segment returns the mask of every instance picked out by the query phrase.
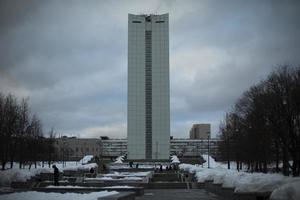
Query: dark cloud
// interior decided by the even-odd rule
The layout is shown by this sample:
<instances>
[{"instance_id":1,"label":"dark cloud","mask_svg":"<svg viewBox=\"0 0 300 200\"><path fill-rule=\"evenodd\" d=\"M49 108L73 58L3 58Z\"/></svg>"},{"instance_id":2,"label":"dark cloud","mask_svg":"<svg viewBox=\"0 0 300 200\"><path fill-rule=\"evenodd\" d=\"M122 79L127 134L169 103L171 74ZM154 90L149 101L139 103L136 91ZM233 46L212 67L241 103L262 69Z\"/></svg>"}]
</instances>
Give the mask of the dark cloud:
<instances>
[{"instance_id":1,"label":"dark cloud","mask_svg":"<svg viewBox=\"0 0 300 200\"><path fill-rule=\"evenodd\" d=\"M126 137L127 64L127 13L170 13L170 56L171 98L171 124L172 134L176 137L187 137L189 128L196 122L208 122L213 124L213 134L217 133L218 123L243 91L266 76L276 65L288 63L296 65L300 64L300 27L299 23L300 3L296 1L185 1L80 1L21 1L1 1L0 2L0 91L13 93L20 97L29 96L32 110L40 116L46 130L54 126L59 132L86 137L97 137L101 135L108 135L112 137Z\"/></svg>"}]
</instances>

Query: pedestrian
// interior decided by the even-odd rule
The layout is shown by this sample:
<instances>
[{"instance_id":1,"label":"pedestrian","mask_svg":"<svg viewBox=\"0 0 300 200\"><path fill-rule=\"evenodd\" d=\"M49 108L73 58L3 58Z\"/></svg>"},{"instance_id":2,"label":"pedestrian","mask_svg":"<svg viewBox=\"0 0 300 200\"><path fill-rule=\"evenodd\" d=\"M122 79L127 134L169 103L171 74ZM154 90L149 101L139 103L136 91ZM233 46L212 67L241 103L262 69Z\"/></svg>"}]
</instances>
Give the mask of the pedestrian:
<instances>
[{"instance_id":1,"label":"pedestrian","mask_svg":"<svg viewBox=\"0 0 300 200\"><path fill-rule=\"evenodd\" d=\"M54 185L57 186L59 185L59 181L58 183L59 177L59 171L57 167L55 166L57 165L53 165L52 167L54 170Z\"/></svg>"},{"instance_id":2,"label":"pedestrian","mask_svg":"<svg viewBox=\"0 0 300 200\"><path fill-rule=\"evenodd\" d=\"M89 176L94 177L95 175L95 171L93 167L90 168L90 173L91 175Z\"/></svg>"}]
</instances>

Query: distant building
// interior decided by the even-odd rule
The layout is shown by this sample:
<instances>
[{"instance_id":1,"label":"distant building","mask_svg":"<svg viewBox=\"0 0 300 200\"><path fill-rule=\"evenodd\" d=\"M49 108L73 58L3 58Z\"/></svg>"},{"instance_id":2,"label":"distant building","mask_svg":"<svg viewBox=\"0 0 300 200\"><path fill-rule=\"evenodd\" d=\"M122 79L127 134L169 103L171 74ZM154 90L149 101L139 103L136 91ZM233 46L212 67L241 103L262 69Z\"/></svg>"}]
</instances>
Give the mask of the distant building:
<instances>
[{"instance_id":1,"label":"distant building","mask_svg":"<svg viewBox=\"0 0 300 200\"><path fill-rule=\"evenodd\" d=\"M207 139L211 137L211 125L209 124L194 124L191 129L190 132L190 139Z\"/></svg>"},{"instance_id":2,"label":"distant building","mask_svg":"<svg viewBox=\"0 0 300 200\"><path fill-rule=\"evenodd\" d=\"M128 159L135 160L160 160L169 159L170 135L170 103L169 80L169 14L157 15L137 15L129 14L128 17L128 120L127 125L128 147Z\"/></svg>"},{"instance_id":3,"label":"distant building","mask_svg":"<svg viewBox=\"0 0 300 200\"><path fill-rule=\"evenodd\" d=\"M64 136L56 139L54 144L57 150L58 154L60 160L80 160L83 156L88 155L100 156L102 153L103 148L102 147L101 139L89 138L84 138L68 137Z\"/></svg>"},{"instance_id":4,"label":"distant building","mask_svg":"<svg viewBox=\"0 0 300 200\"><path fill-rule=\"evenodd\" d=\"M172 139L170 143L170 150L171 154L175 154L179 156L180 157L198 157L201 155L205 154L209 154L212 156L217 157L218 155L218 144L220 140L218 139L209 139L211 140L203 139Z\"/></svg>"},{"instance_id":5,"label":"distant building","mask_svg":"<svg viewBox=\"0 0 300 200\"><path fill-rule=\"evenodd\" d=\"M65 137L60 138L56 139L55 144L60 156L59 159L64 160L79 160L85 155L91 155L98 156L104 158L114 158L118 156L127 154L127 139L109 139L107 136L103 139L92 138L86 139L87 138ZM175 154L181 157L198 157L203 154L208 154L208 150L212 156L217 156L218 152L218 145L219 139L212 139L208 140L206 139L202 140L180 139L171 139L169 149L170 147L170 154Z\"/></svg>"}]
</instances>

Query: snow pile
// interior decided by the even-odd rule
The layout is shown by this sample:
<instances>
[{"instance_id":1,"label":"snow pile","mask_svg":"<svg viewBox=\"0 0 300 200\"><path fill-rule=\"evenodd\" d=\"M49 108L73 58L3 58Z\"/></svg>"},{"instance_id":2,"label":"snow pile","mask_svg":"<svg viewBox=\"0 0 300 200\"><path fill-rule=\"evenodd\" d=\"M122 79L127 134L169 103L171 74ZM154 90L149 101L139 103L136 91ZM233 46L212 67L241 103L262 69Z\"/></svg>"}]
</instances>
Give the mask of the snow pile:
<instances>
[{"instance_id":1,"label":"snow pile","mask_svg":"<svg viewBox=\"0 0 300 200\"><path fill-rule=\"evenodd\" d=\"M121 156L117 157L115 162L113 163L119 163L119 164L123 163L124 159L125 159L124 156Z\"/></svg>"},{"instance_id":2,"label":"snow pile","mask_svg":"<svg viewBox=\"0 0 300 200\"><path fill-rule=\"evenodd\" d=\"M92 168L96 168L99 166L95 163L90 163L88 164L81 165L75 166L71 166L73 165L64 168L60 168L60 170L64 171L66 170L70 170L75 171L80 170L87 171L91 169Z\"/></svg>"},{"instance_id":3,"label":"snow pile","mask_svg":"<svg viewBox=\"0 0 300 200\"><path fill-rule=\"evenodd\" d=\"M112 163L111 162L110 167L111 170L116 169L130 169L133 167L129 167L131 166L127 163ZM154 169L155 167L155 165L153 164L139 164L139 168L146 169Z\"/></svg>"},{"instance_id":4,"label":"snow pile","mask_svg":"<svg viewBox=\"0 0 300 200\"><path fill-rule=\"evenodd\" d=\"M31 178L31 177L41 173L48 173L52 171L51 169L47 168L39 168L35 169L12 169L1 171L0 172L0 186L10 186L11 182L15 182L16 181L20 182L24 182Z\"/></svg>"},{"instance_id":5,"label":"snow pile","mask_svg":"<svg viewBox=\"0 0 300 200\"><path fill-rule=\"evenodd\" d=\"M204 164L203 162L203 167L206 167L207 169L208 165L208 159L209 161L209 167L211 168L215 168L221 166L222 164L215 161L215 159L210 156L206 154L202 154L204 155L201 155L206 162Z\"/></svg>"},{"instance_id":6,"label":"snow pile","mask_svg":"<svg viewBox=\"0 0 300 200\"><path fill-rule=\"evenodd\" d=\"M200 171L200 169L199 165L195 164L197 165L188 164L182 163L184 164L180 164L179 166L181 170L186 171L190 173L194 173L198 171L199 169Z\"/></svg>"},{"instance_id":7,"label":"snow pile","mask_svg":"<svg viewBox=\"0 0 300 200\"><path fill-rule=\"evenodd\" d=\"M284 190L289 190L286 192L291 193L290 190L295 186L290 186L289 184L300 181L300 178L287 177L280 174L273 174L255 173L239 172L236 170L230 170L226 169L222 163L215 162L210 156L210 168L204 167L204 166L185 164L180 164L179 168L190 173L194 173L198 181L198 182L211 181L216 184L220 184L224 187L231 188L235 188L235 192L241 193L252 192L271 192L278 188L283 187L286 183L287 185Z\"/></svg>"},{"instance_id":8,"label":"snow pile","mask_svg":"<svg viewBox=\"0 0 300 200\"><path fill-rule=\"evenodd\" d=\"M83 157L79 162L84 165L84 164L88 164L88 162L90 162L93 158L95 156L91 155L87 155Z\"/></svg>"},{"instance_id":9,"label":"snow pile","mask_svg":"<svg viewBox=\"0 0 300 200\"><path fill-rule=\"evenodd\" d=\"M300 185L300 181L296 181L294 182L293 182L285 184L278 188L273 191L270 198L272 200L299 200L300 198L300 189L299 191Z\"/></svg>"},{"instance_id":10,"label":"snow pile","mask_svg":"<svg viewBox=\"0 0 300 200\"><path fill-rule=\"evenodd\" d=\"M105 174L102 176L109 177L150 177L152 176L152 172L151 171L148 171L144 172L117 172L106 174Z\"/></svg>"},{"instance_id":11,"label":"snow pile","mask_svg":"<svg viewBox=\"0 0 300 200\"><path fill-rule=\"evenodd\" d=\"M211 168L203 168L203 167L186 164L182 164L178 166L183 170L191 173L195 173L196 179L197 177L198 182L211 181L216 184L222 184L223 187L228 187L235 188L235 192L243 193L246 192L270 192L284 184L292 182L299 180L300 182L300 178L286 177L280 174L273 174L255 173L239 172L235 170L231 170L225 169L221 167Z\"/></svg>"},{"instance_id":12,"label":"snow pile","mask_svg":"<svg viewBox=\"0 0 300 200\"><path fill-rule=\"evenodd\" d=\"M121 185L117 185L113 186L103 187L104 188L114 189L114 188L118 189L123 188L135 188L133 186Z\"/></svg>"},{"instance_id":13,"label":"snow pile","mask_svg":"<svg viewBox=\"0 0 300 200\"><path fill-rule=\"evenodd\" d=\"M44 168L39 168L23 169L16 168L0 171L0 186L9 186L13 182L25 182L31 178L41 173L53 173L53 169L51 168L46 167ZM83 171L88 171L92 168L96 168L99 166L95 163L91 163L83 165L79 164L76 162L67 162L67 167L63 168L62 164L60 163L54 163L59 169L60 172L69 170L72 171L82 170ZM37 166L40 167L42 166Z\"/></svg>"},{"instance_id":14,"label":"snow pile","mask_svg":"<svg viewBox=\"0 0 300 200\"><path fill-rule=\"evenodd\" d=\"M176 155L172 155L171 158L171 163L175 164L180 163L180 162L177 156Z\"/></svg>"},{"instance_id":15,"label":"snow pile","mask_svg":"<svg viewBox=\"0 0 300 200\"><path fill-rule=\"evenodd\" d=\"M84 194L78 193L63 193L65 194L59 193L53 193L35 192L31 191L29 192L21 192L9 194L1 195L1 200L15 200L34 199L53 200L53 199L58 200L72 199L73 200L95 200L99 198L100 197L104 197L114 195L119 193L115 191L106 191L87 193L82 193Z\"/></svg>"}]
</instances>

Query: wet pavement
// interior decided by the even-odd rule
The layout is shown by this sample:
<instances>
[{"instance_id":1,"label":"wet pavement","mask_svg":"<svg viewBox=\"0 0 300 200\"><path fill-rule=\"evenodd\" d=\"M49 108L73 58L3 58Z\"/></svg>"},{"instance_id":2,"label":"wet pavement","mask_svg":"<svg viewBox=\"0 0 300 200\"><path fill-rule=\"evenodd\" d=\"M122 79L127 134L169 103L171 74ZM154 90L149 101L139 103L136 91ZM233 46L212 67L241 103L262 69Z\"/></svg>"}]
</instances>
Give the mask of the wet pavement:
<instances>
[{"instance_id":1,"label":"wet pavement","mask_svg":"<svg viewBox=\"0 0 300 200\"><path fill-rule=\"evenodd\" d=\"M204 189L189 189L191 190L185 189L145 189L144 192L144 196L142 196L136 197L136 200L193 200L220 200L224 198L221 198L221 197L209 192Z\"/></svg>"}]
</instances>

